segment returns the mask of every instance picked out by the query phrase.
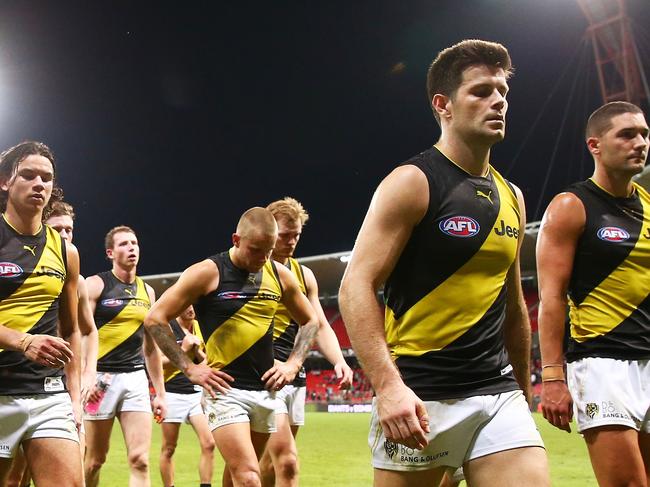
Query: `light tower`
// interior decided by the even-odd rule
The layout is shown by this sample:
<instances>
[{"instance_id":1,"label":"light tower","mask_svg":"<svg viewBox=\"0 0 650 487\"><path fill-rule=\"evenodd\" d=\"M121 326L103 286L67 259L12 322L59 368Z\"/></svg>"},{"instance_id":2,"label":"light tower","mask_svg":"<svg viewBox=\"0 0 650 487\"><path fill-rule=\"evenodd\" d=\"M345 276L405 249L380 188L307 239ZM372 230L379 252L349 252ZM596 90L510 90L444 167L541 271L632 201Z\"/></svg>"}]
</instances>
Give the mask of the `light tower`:
<instances>
[{"instance_id":1,"label":"light tower","mask_svg":"<svg viewBox=\"0 0 650 487\"><path fill-rule=\"evenodd\" d=\"M577 0L590 25L587 30L587 35L592 45L603 100L604 104L611 101L626 101L639 105L650 98L647 83L632 31L630 18L627 14L625 0Z\"/></svg>"}]
</instances>

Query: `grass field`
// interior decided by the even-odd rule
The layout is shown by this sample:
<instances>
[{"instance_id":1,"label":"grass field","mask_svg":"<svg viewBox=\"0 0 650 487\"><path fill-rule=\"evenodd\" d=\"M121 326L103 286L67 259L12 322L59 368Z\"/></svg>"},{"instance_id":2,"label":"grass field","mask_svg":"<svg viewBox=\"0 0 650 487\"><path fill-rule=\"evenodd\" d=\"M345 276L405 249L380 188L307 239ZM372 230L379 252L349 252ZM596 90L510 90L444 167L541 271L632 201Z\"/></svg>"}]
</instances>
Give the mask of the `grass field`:
<instances>
[{"instance_id":1,"label":"grass field","mask_svg":"<svg viewBox=\"0 0 650 487\"><path fill-rule=\"evenodd\" d=\"M307 413L306 425L299 433L298 440L301 462L301 487L359 487L372 485L372 473L369 450L366 443L369 421L369 414L345 414ZM551 469L552 485L556 487L591 487L597 485L591 469L584 441L576 432L567 434L549 426L541 416L536 413L535 418L547 447ZM198 460L198 448L193 431L189 426L183 425L176 454L176 487L198 486L197 464ZM124 487L128 485L128 470L121 432L116 424L107 463L103 469L100 483L101 487ZM161 486L158 464L158 454L160 450L160 428L154 424L154 431L151 458L152 486ZM224 462L216 452L213 486L219 486Z\"/></svg>"}]
</instances>

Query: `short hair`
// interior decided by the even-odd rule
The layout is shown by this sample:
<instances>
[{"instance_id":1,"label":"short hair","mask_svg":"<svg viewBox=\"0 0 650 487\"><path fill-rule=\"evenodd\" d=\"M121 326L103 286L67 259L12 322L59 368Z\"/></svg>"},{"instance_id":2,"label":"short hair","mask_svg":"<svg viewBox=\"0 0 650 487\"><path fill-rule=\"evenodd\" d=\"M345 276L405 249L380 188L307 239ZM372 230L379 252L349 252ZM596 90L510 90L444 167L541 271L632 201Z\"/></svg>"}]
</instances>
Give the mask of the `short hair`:
<instances>
[{"instance_id":1,"label":"short hair","mask_svg":"<svg viewBox=\"0 0 650 487\"><path fill-rule=\"evenodd\" d=\"M258 235L277 235L277 224L273 215L268 209L260 207L253 207L242 214L237 225L236 233L241 237L247 237L254 233Z\"/></svg>"},{"instance_id":2,"label":"short hair","mask_svg":"<svg viewBox=\"0 0 650 487\"><path fill-rule=\"evenodd\" d=\"M75 216L74 209L69 203L62 201L57 201L52 204L52 209L50 214L47 218L62 216L69 216L74 222Z\"/></svg>"},{"instance_id":3,"label":"short hair","mask_svg":"<svg viewBox=\"0 0 650 487\"><path fill-rule=\"evenodd\" d=\"M299 222L301 225L305 225L309 218L309 214L306 211L301 203L295 199L287 196L279 200L277 200L271 203L266 207L273 215L276 219L281 218L285 218L291 223Z\"/></svg>"},{"instance_id":4,"label":"short hair","mask_svg":"<svg viewBox=\"0 0 650 487\"><path fill-rule=\"evenodd\" d=\"M499 67L504 70L507 78L513 74L513 67L507 48L499 43L475 39L469 39L460 42L439 52L437 56L428 69L427 78L427 93L429 105L431 105L434 95L441 94L452 98L462 82L463 71L467 68L474 65L483 65ZM439 114L432 108L436 121L440 124Z\"/></svg>"},{"instance_id":5,"label":"short hair","mask_svg":"<svg viewBox=\"0 0 650 487\"><path fill-rule=\"evenodd\" d=\"M120 225L113 228L106 234L105 239L105 249L112 249L114 246L114 236L118 233L131 233L136 235L134 230L129 227L124 225Z\"/></svg>"},{"instance_id":6,"label":"short hair","mask_svg":"<svg viewBox=\"0 0 650 487\"><path fill-rule=\"evenodd\" d=\"M611 120L616 116L627 113L639 113L643 114L643 111L637 106L631 103L623 101L614 101L601 106L592 113L588 119L585 131L585 138L595 137L599 137L605 133L611 126Z\"/></svg>"},{"instance_id":7,"label":"short hair","mask_svg":"<svg viewBox=\"0 0 650 487\"><path fill-rule=\"evenodd\" d=\"M56 167L54 155L50 148L46 144L36 141L24 141L6 150L0 154L0 179L9 180L15 175L18 165L24 160L31 155L37 155L45 157L51 162L54 176L56 176ZM51 213L53 204L63 198L63 190L54 184L50 198L43 211L43 220L47 219ZM6 211L8 196L8 191L0 190L0 212Z\"/></svg>"}]
</instances>

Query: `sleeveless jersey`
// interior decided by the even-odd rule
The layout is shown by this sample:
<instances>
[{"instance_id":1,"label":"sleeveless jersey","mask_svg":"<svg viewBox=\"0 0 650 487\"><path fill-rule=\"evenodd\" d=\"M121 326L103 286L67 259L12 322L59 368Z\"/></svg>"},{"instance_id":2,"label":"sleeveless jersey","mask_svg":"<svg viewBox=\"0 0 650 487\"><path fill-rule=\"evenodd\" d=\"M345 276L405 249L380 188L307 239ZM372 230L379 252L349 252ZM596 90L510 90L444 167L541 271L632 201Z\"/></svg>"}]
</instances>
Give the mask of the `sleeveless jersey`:
<instances>
[{"instance_id":1,"label":"sleeveless jersey","mask_svg":"<svg viewBox=\"0 0 650 487\"><path fill-rule=\"evenodd\" d=\"M274 353L275 359L286 362L290 355L293 349L299 325L293 321L287 308L280 302L273 323ZM302 266L293 258L289 258L286 266L292 272L299 282L302 293L306 295L307 293ZM304 367L301 368L292 384L297 387L301 387L306 386L306 375Z\"/></svg>"},{"instance_id":2,"label":"sleeveless jersey","mask_svg":"<svg viewBox=\"0 0 650 487\"><path fill-rule=\"evenodd\" d=\"M10 226L3 216L0 220L0 322L8 328L21 332L57 336L57 327L59 307L59 297L65 282L67 271L65 244L58 233L46 225L34 236L20 234ZM4 350L0 349L0 395L43 394L65 392L63 369L55 369L39 365L27 359L22 352Z\"/></svg>"},{"instance_id":3,"label":"sleeveless jersey","mask_svg":"<svg viewBox=\"0 0 650 487\"><path fill-rule=\"evenodd\" d=\"M516 256L520 224L520 211L514 188L490 165L488 177L475 177L466 172L433 147L403 164L416 166L426 175L429 187L429 204L426 214L413 231L384 289L385 308L385 327L388 346L405 383L423 400L440 400L506 392L518 389L503 341L502 328L505 317L506 293L506 276Z\"/></svg>"},{"instance_id":4,"label":"sleeveless jersey","mask_svg":"<svg viewBox=\"0 0 650 487\"><path fill-rule=\"evenodd\" d=\"M567 189L581 200L585 209L586 219L584 231L578 242L568 291L570 311L570 336L567 352L567 360L572 361L585 357L601 357L625 360L650 359L650 195L638 185L634 184L635 193L630 198L617 198L608 193L590 179L573 185Z\"/></svg>"},{"instance_id":5,"label":"sleeveless jersey","mask_svg":"<svg viewBox=\"0 0 650 487\"><path fill-rule=\"evenodd\" d=\"M130 372L144 368L144 358L142 349L144 329L143 322L151 304L144 282L138 276L132 284L122 282L110 270L97 274L104 282L104 287L97 301L94 316L98 332L98 339L99 343L97 369L101 372Z\"/></svg>"},{"instance_id":6,"label":"sleeveless jersey","mask_svg":"<svg viewBox=\"0 0 650 487\"><path fill-rule=\"evenodd\" d=\"M163 371L165 390L169 392L181 394L191 394L201 390L201 386L196 386L177 368L170 362L163 366ZM185 337L185 333L181 326L177 320L171 320L170 325L179 347ZM202 343L202 350L205 351L205 347L203 343L203 338L198 323L194 321L192 333L198 337Z\"/></svg>"},{"instance_id":7,"label":"sleeveless jersey","mask_svg":"<svg viewBox=\"0 0 650 487\"><path fill-rule=\"evenodd\" d=\"M196 314L206 345L208 365L228 373L236 380L230 386L246 390L264 390L264 385L260 377L274 365L273 346L273 318L282 295L282 289L275 265L271 260L267 261L261 270L256 273L251 273L235 266L228 251L210 257L219 270L219 283L217 289L202 297L194 305Z\"/></svg>"}]
</instances>

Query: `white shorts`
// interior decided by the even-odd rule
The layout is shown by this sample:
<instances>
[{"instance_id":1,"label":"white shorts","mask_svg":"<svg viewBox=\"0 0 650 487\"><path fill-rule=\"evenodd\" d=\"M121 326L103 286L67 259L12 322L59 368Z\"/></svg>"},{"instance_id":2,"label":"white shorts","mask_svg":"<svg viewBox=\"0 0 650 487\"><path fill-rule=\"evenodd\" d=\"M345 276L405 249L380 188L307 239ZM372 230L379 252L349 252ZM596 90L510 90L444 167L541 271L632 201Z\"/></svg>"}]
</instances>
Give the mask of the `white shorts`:
<instances>
[{"instance_id":1,"label":"white shorts","mask_svg":"<svg viewBox=\"0 0 650 487\"><path fill-rule=\"evenodd\" d=\"M276 405L275 394L266 390L260 391L252 391L232 388L225 394L217 393L217 397L213 398L206 393L206 402L205 413L208 419L210 431L229 424L249 422L252 431L263 433L271 433L276 431L275 420L275 413Z\"/></svg>"},{"instance_id":2,"label":"white shorts","mask_svg":"<svg viewBox=\"0 0 650 487\"><path fill-rule=\"evenodd\" d=\"M143 412L152 413L149 394L149 387L146 373L143 369L132 372L116 373L112 373L112 380L110 385L107 389L98 409L96 414L90 414L84 411L84 420L100 420L109 419L115 417L118 412ZM97 372L97 378L101 377L105 372Z\"/></svg>"},{"instance_id":3,"label":"white shorts","mask_svg":"<svg viewBox=\"0 0 650 487\"><path fill-rule=\"evenodd\" d=\"M189 423L189 418L203 413L201 402L203 392L197 392L190 394L184 394L168 392L166 394L167 414L163 422L166 423Z\"/></svg>"},{"instance_id":4,"label":"white shorts","mask_svg":"<svg viewBox=\"0 0 650 487\"><path fill-rule=\"evenodd\" d=\"M622 425L650 434L650 360L619 360L607 358L588 357L568 364L567 369L568 386L574 403L574 412L579 432L595 427L607 425Z\"/></svg>"},{"instance_id":5,"label":"white shorts","mask_svg":"<svg viewBox=\"0 0 650 487\"><path fill-rule=\"evenodd\" d=\"M281 390L276 393L276 397L277 407L275 411L276 414L288 414L289 424L293 426L302 426L305 422L305 410L306 386L301 387L297 387L289 384L284 386Z\"/></svg>"},{"instance_id":6,"label":"white shorts","mask_svg":"<svg viewBox=\"0 0 650 487\"><path fill-rule=\"evenodd\" d=\"M79 437L74 419L71 400L69 394L65 393L47 395L15 396L0 396L0 454L0 458L13 458L22 441L37 438L60 438L79 442Z\"/></svg>"},{"instance_id":7,"label":"white shorts","mask_svg":"<svg viewBox=\"0 0 650 487\"><path fill-rule=\"evenodd\" d=\"M429 444L422 450L417 450L386 440L379 422L376 409L376 397L374 400L369 438L374 468L402 471L424 470L444 466L456 468L473 459L502 451L524 447L544 447L543 443L523 395L520 390L494 395L486 395L460 399L425 402L430 420Z\"/></svg>"}]
</instances>

